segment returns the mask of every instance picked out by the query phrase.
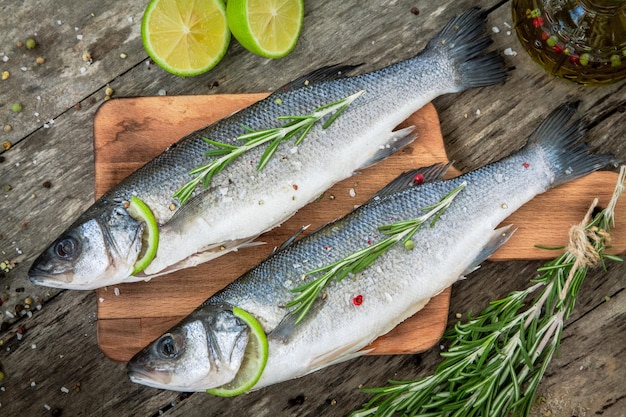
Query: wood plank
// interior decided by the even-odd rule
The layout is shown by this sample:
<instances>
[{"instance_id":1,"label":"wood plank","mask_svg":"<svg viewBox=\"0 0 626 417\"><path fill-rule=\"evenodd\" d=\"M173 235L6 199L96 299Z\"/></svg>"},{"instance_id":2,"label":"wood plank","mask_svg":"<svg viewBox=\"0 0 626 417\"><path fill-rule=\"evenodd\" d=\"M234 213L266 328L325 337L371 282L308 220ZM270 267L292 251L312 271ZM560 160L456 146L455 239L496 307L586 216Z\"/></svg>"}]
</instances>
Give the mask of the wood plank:
<instances>
[{"instance_id":1,"label":"wood plank","mask_svg":"<svg viewBox=\"0 0 626 417\"><path fill-rule=\"evenodd\" d=\"M113 360L124 361L191 311L204 300L266 257L272 249L294 234L302 225L311 224L312 230L344 214L356 204L360 204L398 174L410 168L448 161L440 132L436 110L429 104L405 122L416 126L420 138L407 149L357 176L341 182L325 194L335 196L332 200L325 198L304 208L291 219L259 239L268 245L245 249L245 257L238 253L231 253L209 263L150 281L117 286L120 295L116 296L112 288L98 289L98 341L103 352ZM94 120L95 186L97 197L184 135L266 96L266 94L235 95L148 97L110 100L99 109ZM539 197L509 218L506 223L514 223L519 229L509 243L493 255L492 260L547 259L554 256L554 252L537 249L534 245L560 246L567 242L567 230L582 218L593 196L598 196L605 205L610 197L616 177L616 173L600 172L551 191ZM429 348L439 340L445 327L449 301L449 291L433 299L427 308L372 345L373 354L417 353ZM626 239L614 242L617 252L626 248ZM356 190L357 197L349 198L349 189ZM453 168L450 177L460 174Z\"/></svg>"}]
</instances>

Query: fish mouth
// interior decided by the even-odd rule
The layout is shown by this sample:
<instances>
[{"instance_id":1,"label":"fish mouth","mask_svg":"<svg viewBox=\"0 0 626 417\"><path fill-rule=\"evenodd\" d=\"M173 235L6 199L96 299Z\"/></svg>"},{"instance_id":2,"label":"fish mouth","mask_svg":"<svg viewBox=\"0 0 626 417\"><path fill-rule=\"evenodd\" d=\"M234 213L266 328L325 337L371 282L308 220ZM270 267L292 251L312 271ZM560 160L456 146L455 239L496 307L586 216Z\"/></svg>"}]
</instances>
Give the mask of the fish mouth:
<instances>
[{"instance_id":1,"label":"fish mouth","mask_svg":"<svg viewBox=\"0 0 626 417\"><path fill-rule=\"evenodd\" d=\"M71 278L68 274L62 273L53 274L50 271L39 268L37 265L33 265L28 272L29 279L33 284L56 288L67 288L67 284L71 284Z\"/></svg>"},{"instance_id":2,"label":"fish mouth","mask_svg":"<svg viewBox=\"0 0 626 417\"><path fill-rule=\"evenodd\" d=\"M168 385L171 379L170 375L158 372L153 372L136 363L130 362L127 365L127 375L131 382L140 384L159 389L172 389Z\"/></svg>"},{"instance_id":3,"label":"fish mouth","mask_svg":"<svg viewBox=\"0 0 626 417\"><path fill-rule=\"evenodd\" d=\"M89 290L98 288L92 284L87 283L83 284L73 282L72 274L68 273L61 273L53 274L47 271L32 267L28 273L29 280L34 284L52 288L76 290Z\"/></svg>"}]
</instances>

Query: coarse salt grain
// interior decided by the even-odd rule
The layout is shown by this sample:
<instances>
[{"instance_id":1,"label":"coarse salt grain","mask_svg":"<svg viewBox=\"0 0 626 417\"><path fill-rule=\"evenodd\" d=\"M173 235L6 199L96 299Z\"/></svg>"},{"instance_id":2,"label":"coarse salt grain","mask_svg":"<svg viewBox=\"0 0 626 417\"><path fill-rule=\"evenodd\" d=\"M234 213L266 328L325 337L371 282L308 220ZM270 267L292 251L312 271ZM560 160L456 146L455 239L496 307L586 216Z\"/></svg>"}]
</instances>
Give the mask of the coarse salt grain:
<instances>
[{"instance_id":1,"label":"coarse salt grain","mask_svg":"<svg viewBox=\"0 0 626 417\"><path fill-rule=\"evenodd\" d=\"M499 33L500 31L500 29L498 27L494 26L493 28L492 26L492 31L495 33Z\"/></svg>"},{"instance_id":2,"label":"coarse salt grain","mask_svg":"<svg viewBox=\"0 0 626 417\"><path fill-rule=\"evenodd\" d=\"M76 36L77 40L81 40L83 39L83 35L79 34Z\"/></svg>"},{"instance_id":3,"label":"coarse salt grain","mask_svg":"<svg viewBox=\"0 0 626 417\"><path fill-rule=\"evenodd\" d=\"M104 298L102 297L101 298L100 296L99 301L101 304L104 300Z\"/></svg>"},{"instance_id":4,"label":"coarse salt grain","mask_svg":"<svg viewBox=\"0 0 626 417\"><path fill-rule=\"evenodd\" d=\"M356 190L355 192L354 188L351 188L349 191L350 198L351 197L355 197L356 195Z\"/></svg>"},{"instance_id":5,"label":"coarse salt grain","mask_svg":"<svg viewBox=\"0 0 626 417\"><path fill-rule=\"evenodd\" d=\"M9 58L9 57L5 55L5 56L2 57L2 61L4 62L8 62Z\"/></svg>"},{"instance_id":6,"label":"coarse salt grain","mask_svg":"<svg viewBox=\"0 0 626 417\"><path fill-rule=\"evenodd\" d=\"M120 295L120 291L119 288L115 287L114 290L114 292L115 296L119 296Z\"/></svg>"},{"instance_id":7,"label":"coarse salt grain","mask_svg":"<svg viewBox=\"0 0 626 417\"><path fill-rule=\"evenodd\" d=\"M35 350L37 348L36 344L32 344L31 347L31 349Z\"/></svg>"},{"instance_id":8,"label":"coarse salt grain","mask_svg":"<svg viewBox=\"0 0 626 417\"><path fill-rule=\"evenodd\" d=\"M63 387L60 388L60 391L63 393L67 394L69 393L69 389L63 386Z\"/></svg>"},{"instance_id":9,"label":"coarse salt grain","mask_svg":"<svg viewBox=\"0 0 626 417\"><path fill-rule=\"evenodd\" d=\"M86 68L84 67L80 67L79 72L82 74L86 72Z\"/></svg>"},{"instance_id":10,"label":"coarse salt grain","mask_svg":"<svg viewBox=\"0 0 626 417\"><path fill-rule=\"evenodd\" d=\"M30 385L31 387L35 387L36 386L36 382L34 381L32 381Z\"/></svg>"},{"instance_id":11,"label":"coarse salt grain","mask_svg":"<svg viewBox=\"0 0 626 417\"><path fill-rule=\"evenodd\" d=\"M516 56L517 54L517 52L516 52L509 47L504 50L503 53L508 56Z\"/></svg>"},{"instance_id":12,"label":"coarse salt grain","mask_svg":"<svg viewBox=\"0 0 626 417\"><path fill-rule=\"evenodd\" d=\"M43 406L46 411L51 411L51 409L52 409L50 405L46 404L43 405L45 406Z\"/></svg>"},{"instance_id":13,"label":"coarse salt grain","mask_svg":"<svg viewBox=\"0 0 626 417\"><path fill-rule=\"evenodd\" d=\"M162 89L161 88L158 92L158 95L161 96L165 96L166 94L166 90Z\"/></svg>"},{"instance_id":14,"label":"coarse salt grain","mask_svg":"<svg viewBox=\"0 0 626 417\"><path fill-rule=\"evenodd\" d=\"M480 116L481 114L481 113L480 109L477 109L476 112L476 116Z\"/></svg>"}]
</instances>

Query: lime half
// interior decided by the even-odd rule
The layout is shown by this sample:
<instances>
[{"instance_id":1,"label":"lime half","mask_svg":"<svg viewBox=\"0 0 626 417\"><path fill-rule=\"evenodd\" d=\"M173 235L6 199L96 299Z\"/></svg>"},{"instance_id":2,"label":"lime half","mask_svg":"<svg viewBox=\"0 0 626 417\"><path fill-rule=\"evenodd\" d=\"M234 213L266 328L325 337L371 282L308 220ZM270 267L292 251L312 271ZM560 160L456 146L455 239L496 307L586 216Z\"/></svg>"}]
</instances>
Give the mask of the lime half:
<instances>
[{"instance_id":1,"label":"lime half","mask_svg":"<svg viewBox=\"0 0 626 417\"><path fill-rule=\"evenodd\" d=\"M145 10L142 22L141 31L144 48L157 65L169 72L181 76L191 76L201 74L211 69L222 59L226 52L230 41L230 33L226 20L224 0L152 0Z\"/></svg>"},{"instance_id":2,"label":"lime half","mask_svg":"<svg viewBox=\"0 0 626 417\"><path fill-rule=\"evenodd\" d=\"M230 382L219 387L207 390L207 393L218 396L229 397L240 395L250 390L259 380L264 370L268 356L268 343L266 334L262 327L255 317L240 308L234 307L233 310L234 315L245 322L250 330L250 335L241 366L234 379Z\"/></svg>"},{"instance_id":3,"label":"lime half","mask_svg":"<svg viewBox=\"0 0 626 417\"><path fill-rule=\"evenodd\" d=\"M142 247L138 258L134 265L132 276L144 270L152 261L156 255L158 247L159 237L159 230L157 222L151 210L142 200L135 196L132 196L129 206L127 210L130 216L136 220L146 224L142 237Z\"/></svg>"},{"instance_id":4,"label":"lime half","mask_svg":"<svg viewBox=\"0 0 626 417\"><path fill-rule=\"evenodd\" d=\"M295 46L301 31L304 15L304 7L303 0L227 0L226 14L229 27L233 35L245 49L253 53L268 58L280 58L292 51Z\"/></svg>"}]
</instances>

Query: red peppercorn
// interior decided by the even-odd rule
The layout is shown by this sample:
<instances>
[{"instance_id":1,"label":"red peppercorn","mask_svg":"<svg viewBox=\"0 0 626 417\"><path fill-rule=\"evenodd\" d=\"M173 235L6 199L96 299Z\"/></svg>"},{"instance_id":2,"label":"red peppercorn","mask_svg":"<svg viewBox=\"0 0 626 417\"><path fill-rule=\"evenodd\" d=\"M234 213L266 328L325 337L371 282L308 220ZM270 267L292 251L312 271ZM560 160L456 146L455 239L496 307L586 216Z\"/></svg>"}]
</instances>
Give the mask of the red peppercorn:
<instances>
[{"instance_id":1,"label":"red peppercorn","mask_svg":"<svg viewBox=\"0 0 626 417\"><path fill-rule=\"evenodd\" d=\"M356 306L360 306L363 302L363 295L359 294L353 298L353 304Z\"/></svg>"},{"instance_id":2,"label":"red peppercorn","mask_svg":"<svg viewBox=\"0 0 626 417\"><path fill-rule=\"evenodd\" d=\"M417 173L415 176L413 181L418 184L422 184L424 181L424 175L421 173Z\"/></svg>"}]
</instances>

